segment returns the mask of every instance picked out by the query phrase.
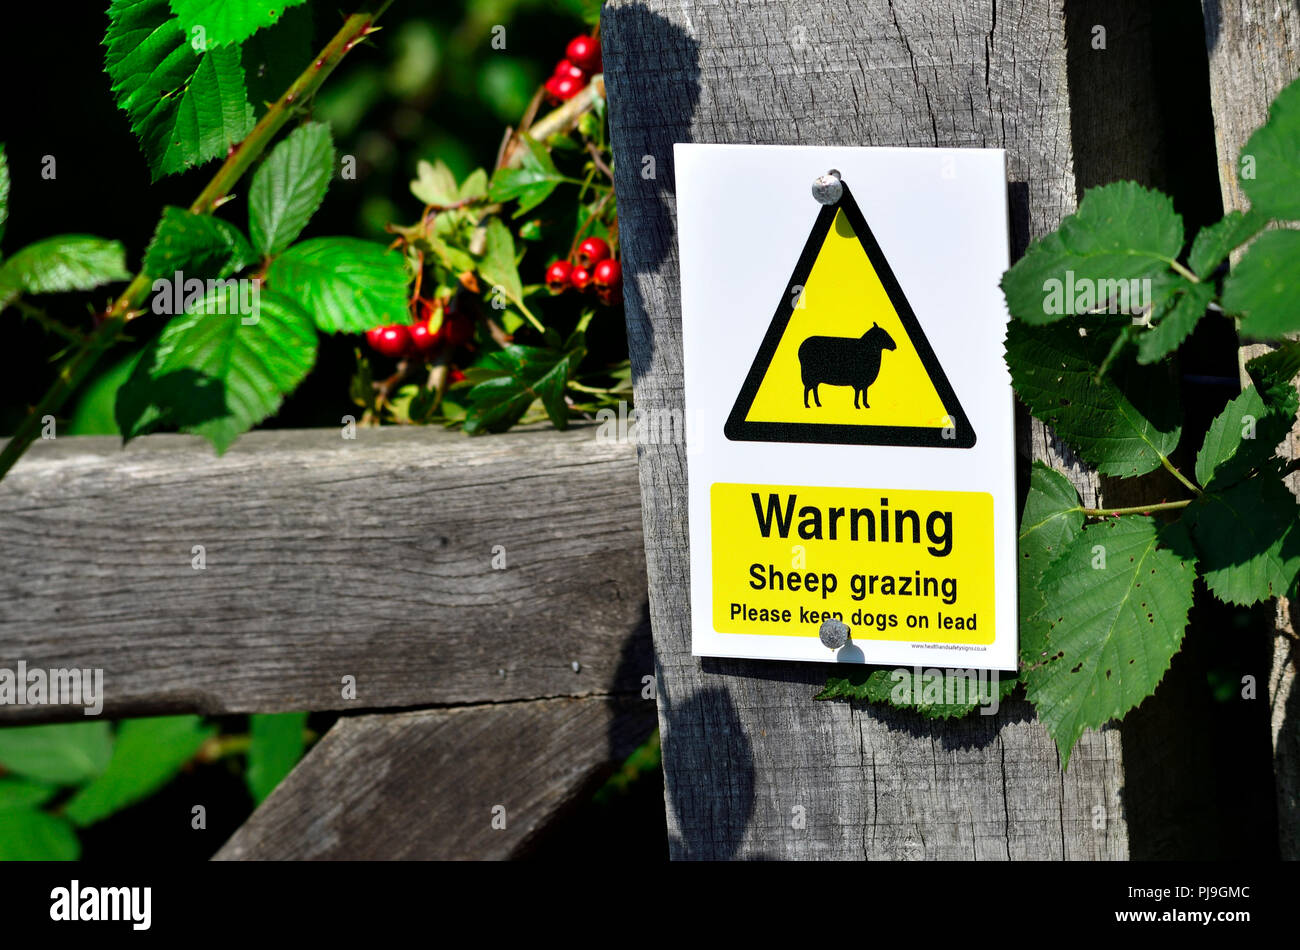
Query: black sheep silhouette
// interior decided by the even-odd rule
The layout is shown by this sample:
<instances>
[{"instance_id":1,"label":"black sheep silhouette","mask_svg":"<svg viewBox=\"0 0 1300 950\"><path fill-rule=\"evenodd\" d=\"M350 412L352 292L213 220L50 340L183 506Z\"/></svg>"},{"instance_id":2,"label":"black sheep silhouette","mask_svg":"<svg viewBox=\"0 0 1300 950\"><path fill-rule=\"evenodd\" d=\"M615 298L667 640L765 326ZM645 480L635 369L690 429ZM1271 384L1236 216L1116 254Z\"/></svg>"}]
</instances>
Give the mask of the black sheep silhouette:
<instances>
[{"instance_id":1,"label":"black sheep silhouette","mask_svg":"<svg viewBox=\"0 0 1300 950\"><path fill-rule=\"evenodd\" d=\"M817 389L821 383L854 387L854 407L859 408L870 408L867 402L867 390L879 375L883 350L896 350L895 342L888 332L873 322L872 327L859 338L820 336L808 337L800 346L798 352L804 389L804 407L809 408L808 395L811 391L817 407L821 407Z\"/></svg>"}]
</instances>

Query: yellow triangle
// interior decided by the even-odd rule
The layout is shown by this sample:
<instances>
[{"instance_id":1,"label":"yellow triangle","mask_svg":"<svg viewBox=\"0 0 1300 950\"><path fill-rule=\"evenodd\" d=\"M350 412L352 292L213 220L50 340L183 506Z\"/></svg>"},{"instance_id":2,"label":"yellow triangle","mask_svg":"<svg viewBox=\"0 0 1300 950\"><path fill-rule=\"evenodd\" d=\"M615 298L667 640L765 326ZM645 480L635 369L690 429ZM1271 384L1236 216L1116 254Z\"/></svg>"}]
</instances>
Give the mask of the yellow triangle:
<instances>
[{"instance_id":1,"label":"yellow triangle","mask_svg":"<svg viewBox=\"0 0 1300 950\"><path fill-rule=\"evenodd\" d=\"M800 294L796 296L791 316L744 420L748 422L767 422L883 426L943 429L954 422L883 284L844 211L839 208ZM866 408L854 385L836 385L824 379L846 378L834 365L836 352L862 353L865 348L868 362L872 351L879 350L879 371L866 389ZM821 378L804 407L804 361L811 381ZM871 374L853 355L851 375ZM874 333L864 342L861 338L876 325L887 337ZM800 356L805 342L812 338L839 338L810 343ZM887 339L894 343L895 349L879 349Z\"/></svg>"}]
</instances>

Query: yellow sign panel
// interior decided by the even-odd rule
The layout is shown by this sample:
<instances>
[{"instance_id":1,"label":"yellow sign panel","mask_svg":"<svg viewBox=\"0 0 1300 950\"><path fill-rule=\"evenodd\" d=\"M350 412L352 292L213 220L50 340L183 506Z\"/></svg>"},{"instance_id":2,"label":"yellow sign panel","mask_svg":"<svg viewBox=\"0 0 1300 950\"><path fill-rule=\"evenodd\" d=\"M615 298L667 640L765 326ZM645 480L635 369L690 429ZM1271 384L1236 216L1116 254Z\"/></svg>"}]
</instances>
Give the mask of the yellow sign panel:
<instances>
[{"instance_id":1,"label":"yellow sign panel","mask_svg":"<svg viewBox=\"0 0 1300 950\"><path fill-rule=\"evenodd\" d=\"M714 483L711 487L713 623L716 632L818 637L821 623L833 617L849 625L856 640L885 640L951 644L992 644L995 636L993 498L989 493Z\"/></svg>"},{"instance_id":2,"label":"yellow sign panel","mask_svg":"<svg viewBox=\"0 0 1300 950\"><path fill-rule=\"evenodd\" d=\"M725 427L727 437L734 440L900 445L965 448L974 445L975 434L894 274L846 186L840 202L824 209L815 222L786 294L778 307Z\"/></svg>"}]
</instances>

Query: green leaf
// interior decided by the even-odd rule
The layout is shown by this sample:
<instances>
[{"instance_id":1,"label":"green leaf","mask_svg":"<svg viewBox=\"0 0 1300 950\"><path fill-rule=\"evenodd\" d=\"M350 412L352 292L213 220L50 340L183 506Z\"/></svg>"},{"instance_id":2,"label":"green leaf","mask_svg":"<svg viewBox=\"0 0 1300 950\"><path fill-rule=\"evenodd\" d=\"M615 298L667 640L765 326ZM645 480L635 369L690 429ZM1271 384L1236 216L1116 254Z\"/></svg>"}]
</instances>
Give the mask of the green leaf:
<instances>
[{"instance_id":1,"label":"green leaf","mask_svg":"<svg viewBox=\"0 0 1300 950\"><path fill-rule=\"evenodd\" d=\"M226 153L231 145L244 139L253 127L253 109L246 100L243 71L238 48L224 46L197 53L180 19L172 17L166 0L111 0L109 11L110 22L105 39L107 71L118 107L125 111L149 163L154 178L180 171Z\"/></svg>"},{"instance_id":2,"label":"green leaf","mask_svg":"<svg viewBox=\"0 0 1300 950\"><path fill-rule=\"evenodd\" d=\"M1031 470L1030 486L1021 520L1018 541L1018 582L1020 598L1020 653L1027 663L1038 663L1045 648L1046 625L1036 622L1036 615L1045 603L1039 583L1049 568L1072 543L1082 530L1084 515L1076 489L1065 476L1036 460Z\"/></svg>"},{"instance_id":3,"label":"green leaf","mask_svg":"<svg viewBox=\"0 0 1300 950\"><path fill-rule=\"evenodd\" d=\"M312 11L310 6L301 6L285 11L280 20L269 29L259 30L240 45L241 63L246 79L248 101L254 105L256 111L261 111L264 104L273 103L281 97L314 56Z\"/></svg>"},{"instance_id":4,"label":"green leaf","mask_svg":"<svg viewBox=\"0 0 1300 950\"><path fill-rule=\"evenodd\" d=\"M417 178L410 183L410 192L424 204L443 207L454 204L459 200L459 190L454 176L450 169L440 159L432 163L421 159L417 164Z\"/></svg>"},{"instance_id":5,"label":"green leaf","mask_svg":"<svg viewBox=\"0 0 1300 950\"><path fill-rule=\"evenodd\" d=\"M1181 285L1172 297L1153 309L1152 326L1138 333L1138 362L1144 364L1155 363L1177 349L1192 332L1205 312L1214 295L1214 285L1204 282L1195 284L1182 280Z\"/></svg>"},{"instance_id":6,"label":"green leaf","mask_svg":"<svg viewBox=\"0 0 1300 950\"><path fill-rule=\"evenodd\" d=\"M998 674L997 684L953 669L931 669L918 672L911 669L856 667L842 676L829 675L825 688L813 698L819 700L842 699L883 703L897 708L910 710L930 719L960 718L991 702L995 691L999 700L1009 696L1020 682L1016 675Z\"/></svg>"},{"instance_id":7,"label":"green leaf","mask_svg":"<svg viewBox=\"0 0 1300 950\"><path fill-rule=\"evenodd\" d=\"M80 843L71 825L62 818L36 809L0 810L0 861L72 861L80 858Z\"/></svg>"},{"instance_id":8,"label":"green leaf","mask_svg":"<svg viewBox=\"0 0 1300 950\"><path fill-rule=\"evenodd\" d=\"M478 266L480 276L492 287L500 287L508 299L517 304L522 301L523 290L517 267L514 241L509 229L499 217L491 217L486 228L486 242L484 254Z\"/></svg>"},{"instance_id":9,"label":"green leaf","mask_svg":"<svg viewBox=\"0 0 1300 950\"><path fill-rule=\"evenodd\" d=\"M278 144L255 174L249 192L250 234L257 249L267 255L278 255L296 238L319 207L330 184L335 154L328 125L317 122L301 125Z\"/></svg>"},{"instance_id":10,"label":"green leaf","mask_svg":"<svg viewBox=\"0 0 1300 950\"><path fill-rule=\"evenodd\" d=\"M1224 283L1222 302L1225 311L1242 317L1240 329L1243 335L1259 339L1279 338L1300 329L1300 307L1297 303L1295 290L1300 284L1300 230L1270 230L1260 235L1230 273Z\"/></svg>"},{"instance_id":11,"label":"green leaf","mask_svg":"<svg viewBox=\"0 0 1300 950\"><path fill-rule=\"evenodd\" d=\"M45 293L87 290L109 283L131 279L126 267L124 247L118 242L85 235L61 235L28 245L9 258L0 269L0 281L30 293Z\"/></svg>"},{"instance_id":12,"label":"green leaf","mask_svg":"<svg viewBox=\"0 0 1300 950\"><path fill-rule=\"evenodd\" d=\"M311 316L318 328L326 332L364 332L374 327L407 322L407 286L411 276L402 256L375 243L347 237L312 238L291 247L272 262L267 281L275 290L292 296Z\"/></svg>"},{"instance_id":13,"label":"green leaf","mask_svg":"<svg viewBox=\"0 0 1300 950\"><path fill-rule=\"evenodd\" d=\"M85 827L149 796L168 782L195 754L204 741L216 733L215 727L203 725L199 716L176 716L125 720L120 724L112 760L102 775L78 791L65 808L65 815L78 826Z\"/></svg>"},{"instance_id":14,"label":"green leaf","mask_svg":"<svg viewBox=\"0 0 1300 950\"><path fill-rule=\"evenodd\" d=\"M1003 275L1002 285L1010 311L1017 318L1031 324L1053 323L1065 316L1091 312L1122 294L1132 311L1138 308L1130 296L1131 285L1118 282L1161 278L1180 252L1184 238L1182 221L1169 197L1131 182L1121 182L1088 190L1075 213L1065 218L1058 230L1033 243L1023 258ZM1067 289L1073 284L1077 292L1071 297ZM1079 293L1086 288L1091 300Z\"/></svg>"},{"instance_id":15,"label":"green leaf","mask_svg":"<svg viewBox=\"0 0 1300 950\"><path fill-rule=\"evenodd\" d=\"M489 198L496 203L518 199L518 205L515 215L519 216L534 208L548 197L558 185L567 180L558 170L545 147L527 135L522 135L522 140L526 146L519 168L501 168L494 173L489 190Z\"/></svg>"},{"instance_id":16,"label":"green leaf","mask_svg":"<svg viewBox=\"0 0 1300 950\"><path fill-rule=\"evenodd\" d=\"M1300 149L1300 81L1293 81L1277 95L1270 108L1268 121L1253 134L1242 149L1239 164L1240 185L1250 200L1253 211L1271 218L1286 220L1300 219ZM1248 167L1250 175L1242 174Z\"/></svg>"},{"instance_id":17,"label":"green leaf","mask_svg":"<svg viewBox=\"0 0 1300 950\"><path fill-rule=\"evenodd\" d=\"M3 240L5 226L8 216L8 201L10 189L10 177L4 145L0 142L0 240Z\"/></svg>"},{"instance_id":18,"label":"green leaf","mask_svg":"<svg viewBox=\"0 0 1300 950\"><path fill-rule=\"evenodd\" d=\"M1036 416L1053 427L1058 435L1077 449L1081 457L1106 475L1133 476L1153 470L1177 447L1181 432L1179 405L1164 368L1139 366L1125 354L1115 359L1107 376L1097 378L1098 369L1109 352L1115 334L1129 323L1125 317L1088 321L1086 336L1080 336L1081 324L1076 319L1041 328L1015 321L1010 324L1005 354L1016 391Z\"/></svg>"},{"instance_id":19,"label":"green leaf","mask_svg":"<svg viewBox=\"0 0 1300 950\"><path fill-rule=\"evenodd\" d=\"M201 36L208 48L242 42L256 31L273 24L286 9L305 2L305 0L215 0L170 0L171 8L184 26L187 35L195 36L195 30L202 30Z\"/></svg>"},{"instance_id":20,"label":"green leaf","mask_svg":"<svg viewBox=\"0 0 1300 950\"><path fill-rule=\"evenodd\" d=\"M568 413L564 400L565 385L584 352L580 348L564 352L512 344L487 356L482 364L488 368L502 370L503 374L480 383L469 390L468 399L471 405L464 428L470 434L508 429L519 420L536 400L540 400L553 424L560 429L567 427Z\"/></svg>"},{"instance_id":21,"label":"green leaf","mask_svg":"<svg viewBox=\"0 0 1300 950\"><path fill-rule=\"evenodd\" d=\"M1193 272L1204 281L1227 259L1231 252L1261 230L1267 223L1267 218L1252 211L1248 213L1233 211L1225 215L1220 221L1202 228L1196 236L1189 255L1188 264Z\"/></svg>"},{"instance_id":22,"label":"green leaf","mask_svg":"<svg viewBox=\"0 0 1300 950\"><path fill-rule=\"evenodd\" d=\"M1296 500L1279 479L1266 476L1236 484L1224 490L1204 495L1189 507L1186 514L1201 562L1202 574L1207 585L1221 601L1246 605L1284 595L1300 571L1300 525Z\"/></svg>"},{"instance_id":23,"label":"green leaf","mask_svg":"<svg viewBox=\"0 0 1300 950\"><path fill-rule=\"evenodd\" d=\"M1126 713L1154 691L1181 644L1193 595L1195 565L1157 544L1157 525L1151 518L1129 517L1086 526L1039 582L1046 603L1042 616L1047 625L1047 660L1027 670L1028 697L1060 749L1063 767L1067 767L1071 750L1085 728L1099 726Z\"/></svg>"},{"instance_id":24,"label":"green leaf","mask_svg":"<svg viewBox=\"0 0 1300 950\"><path fill-rule=\"evenodd\" d=\"M1258 389L1250 386L1230 402L1211 424L1196 459L1195 472L1198 483L1206 488L1221 488L1242 480L1273 457L1275 448L1285 437L1291 427L1292 417L1276 411L1266 404Z\"/></svg>"},{"instance_id":25,"label":"green leaf","mask_svg":"<svg viewBox=\"0 0 1300 950\"><path fill-rule=\"evenodd\" d=\"M295 390L315 361L317 337L309 318L292 299L272 291L261 291L255 313L245 314L234 286L221 286L204 296L190 311L171 320L137 366L136 372L118 394L118 425L125 436L133 437L160 420L207 438L221 454L237 436L276 412L287 394Z\"/></svg>"},{"instance_id":26,"label":"green leaf","mask_svg":"<svg viewBox=\"0 0 1300 950\"><path fill-rule=\"evenodd\" d=\"M127 382L135 368L142 351L136 351L112 363L92 377L82 388L75 407L66 427L67 433L73 435L121 435L114 413L118 390Z\"/></svg>"},{"instance_id":27,"label":"green leaf","mask_svg":"<svg viewBox=\"0 0 1300 950\"><path fill-rule=\"evenodd\" d=\"M38 807L54 796L57 791L55 786L21 779L3 778L0 782L0 812L17 809Z\"/></svg>"},{"instance_id":28,"label":"green leaf","mask_svg":"<svg viewBox=\"0 0 1300 950\"><path fill-rule=\"evenodd\" d=\"M1293 382L1300 373L1300 342L1288 341L1269 352L1250 360L1246 368L1256 387L1271 408L1288 416L1294 416L1300 406L1300 397Z\"/></svg>"},{"instance_id":29,"label":"green leaf","mask_svg":"<svg viewBox=\"0 0 1300 950\"><path fill-rule=\"evenodd\" d=\"M226 278L242 269L253 261L255 256L247 240L236 226L211 215L197 215L183 208L167 206L145 255L144 268L147 273L159 280L171 281L176 272L183 272L186 278Z\"/></svg>"},{"instance_id":30,"label":"green leaf","mask_svg":"<svg viewBox=\"0 0 1300 950\"><path fill-rule=\"evenodd\" d=\"M302 756L304 745L304 728L308 715L305 711L279 714L255 714L251 716L251 740L246 778L249 790L256 804L260 804L294 767Z\"/></svg>"},{"instance_id":31,"label":"green leaf","mask_svg":"<svg viewBox=\"0 0 1300 950\"><path fill-rule=\"evenodd\" d=\"M489 182L486 170L479 168L471 172L461 184L458 194L458 201L474 201L487 199Z\"/></svg>"},{"instance_id":32,"label":"green leaf","mask_svg":"<svg viewBox=\"0 0 1300 950\"><path fill-rule=\"evenodd\" d=\"M0 728L0 763L7 771L39 781L57 784L77 784L95 776L107 766L112 750L113 741L107 721L94 720L83 722Z\"/></svg>"}]
</instances>

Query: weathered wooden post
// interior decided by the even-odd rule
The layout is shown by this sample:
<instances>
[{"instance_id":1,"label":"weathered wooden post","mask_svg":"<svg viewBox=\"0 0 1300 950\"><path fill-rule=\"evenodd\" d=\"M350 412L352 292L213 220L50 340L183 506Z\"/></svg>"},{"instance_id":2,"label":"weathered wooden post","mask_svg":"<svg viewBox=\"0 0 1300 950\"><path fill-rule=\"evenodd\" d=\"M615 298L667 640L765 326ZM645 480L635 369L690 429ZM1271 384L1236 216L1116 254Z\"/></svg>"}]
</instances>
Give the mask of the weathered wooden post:
<instances>
[{"instance_id":1,"label":"weathered wooden post","mask_svg":"<svg viewBox=\"0 0 1300 950\"><path fill-rule=\"evenodd\" d=\"M1224 211L1243 210L1249 205L1238 184L1239 159L1250 134L1267 119L1268 105L1282 88L1300 75L1300 11L1293 5L1247 0L1203 0L1211 91ZM1268 683L1278 807L1278 840L1282 859L1300 860L1300 693L1295 676L1300 653L1296 648L1296 605L1284 597L1276 602L1273 661ZM1246 344L1239 353L1243 386L1251 384L1244 363L1270 348L1264 344ZM1282 456L1294 460L1300 447L1300 430L1293 429L1283 446ZM1293 474L1288 482L1293 492L1300 492L1300 480Z\"/></svg>"},{"instance_id":2,"label":"weathered wooden post","mask_svg":"<svg viewBox=\"0 0 1300 950\"><path fill-rule=\"evenodd\" d=\"M682 362L672 156L673 142L1004 147L1008 151L1015 254L1074 207L1076 196L1069 118L1064 16L1059 4L902 2L834 7L808 2L615 2L606 5L602 22L627 288L627 316L638 407L651 412L682 409ZM1121 796L1123 757L1118 730L1087 733L1063 776L1051 741L1024 704L1006 704L998 715L937 725L887 710L812 702L826 669L807 665L694 659L690 654L685 452L682 444L646 444L639 455L672 855L679 858L784 857L889 858L1125 858L1130 852ZM1032 454L1067 470L1089 504L1096 496L1096 478L1059 458L1049 434L1032 424Z\"/></svg>"}]
</instances>

